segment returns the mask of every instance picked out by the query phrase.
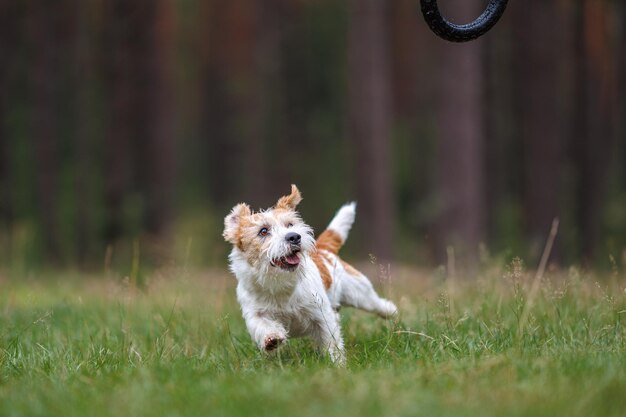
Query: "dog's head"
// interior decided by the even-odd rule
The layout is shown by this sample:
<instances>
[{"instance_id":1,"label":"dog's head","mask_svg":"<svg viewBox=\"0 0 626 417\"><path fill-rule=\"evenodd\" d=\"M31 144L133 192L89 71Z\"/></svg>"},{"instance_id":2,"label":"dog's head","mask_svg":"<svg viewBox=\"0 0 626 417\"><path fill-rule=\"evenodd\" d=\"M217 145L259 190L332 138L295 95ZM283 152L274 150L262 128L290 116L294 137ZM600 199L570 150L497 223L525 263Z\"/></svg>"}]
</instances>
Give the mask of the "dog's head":
<instances>
[{"instance_id":1,"label":"dog's head","mask_svg":"<svg viewBox=\"0 0 626 417\"><path fill-rule=\"evenodd\" d=\"M303 255L313 249L315 244L312 229L304 223L295 208L303 200L297 186L292 185L291 194L281 197L277 202L275 206L265 211L253 212L248 205L243 203L236 205L225 219L224 238L238 249L250 265L260 271L267 270L274 270L284 272L294 272L299 268Z\"/></svg>"}]
</instances>

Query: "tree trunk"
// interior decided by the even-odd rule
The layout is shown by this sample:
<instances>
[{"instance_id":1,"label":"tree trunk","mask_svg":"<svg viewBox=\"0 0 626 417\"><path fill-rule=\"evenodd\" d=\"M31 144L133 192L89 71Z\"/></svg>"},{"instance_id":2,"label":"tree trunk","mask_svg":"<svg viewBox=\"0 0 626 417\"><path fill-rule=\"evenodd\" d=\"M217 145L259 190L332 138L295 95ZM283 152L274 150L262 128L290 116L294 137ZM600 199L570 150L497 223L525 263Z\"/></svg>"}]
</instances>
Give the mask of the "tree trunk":
<instances>
[{"instance_id":1,"label":"tree trunk","mask_svg":"<svg viewBox=\"0 0 626 417\"><path fill-rule=\"evenodd\" d=\"M523 148L517 135L516 125L518 113L514 106L515 76L512 66L513 51L511 47L512 39L510 20L505 20L498 23L498 36L485 36L484 56L485 76L485 167L486 209L486 229L487 239L490 243L490 249L501 250L506 246L508 250L517 250L509 246L511 242L518 242L524 237L515 234L519 229L515 210L521 202L523 164L519 156ZM504 214L505 222L498 221Z\"/></svg>"},{"instance_id":2,"label":"tree trunk","mask_svg":"<svg viewBox=\"0 0 626 417\"><path fill-rule=\"evenodd\" d=\"M566 51L560 41L562 33L556 0L517 4L514 15L518 49L515 55L517 59L519 108L519 130L520 140L524 147L524 203L527 233L531 246L531 254L538 259L542 250L553 219L561 214L560 203L562 197L563 143L563 124L562 112L559 108L558 97L561 92L558 74L560 51Z\"/></svg>"},{"instance_id":3,"label":"tree trunk","mask_svg":"<svg viewBox=\"0 0 626 417\"><path fill-rule=\"evenodd\" d=\"M60 32L62 28L60 19L64 5L48 2L33 2L31 10L31 16L28 29L30 41L34 52L33 61L30 66L33 98L32 117L32 129L36 166L36 184L39 215L45 250L50 260L56 262L60 261L60 252L57 195L58 190L59 157L57 153L59 147L58 104L59 75L61 64Z\"/></svg>"},{"instance_id":4,"label":"tree trunk","mask_svg":"<svg viewBox=\"0 0 626 417\"><path fill-rule=\"evenodd\" d=\"M416 116L418 76L420 42L424 39L419 30L420 25L419 16L415 11L416 6L414 0L398 0L390 3L391 11L391 28L392 70L393 74L392 78L393 102L394 113L398 119L412 125Z\"/></svg>"},{"instance_id":5,"label":"tree trunk","mask_svg":"<svg viewBox=\"0 0 626 417\"><path fill-rule=\"evenodd\" d=\"M441 67L440 90L438 110L438 166L440 215L437 224L435 254L440 262L449 257L448 248L453 248L456 261L467 266L473 266L477 260L479 242L483 240L485 230L484 147L483 96L484 74L482 50L484 39L465 44L441 43ZM456 2L455 9L463 20L473 19L480 7L481 2L474 1Z\"/></svg>"},{"instance_id":6,"label":"tree trunk","mask_svg":"<svg viewBox=\"0 0 626 417\"><path fill-rule=\"evenodd\" d=\"M10 183L10 155L8 117L7 113L13 97L13 84L15 80L15 70L14 65L17 40L17 22L20 16L17 9L17 5L13 2L1 2L0 7L0 62L4 63L0 68L0 90L2 94L0 98L0 248L8 251L9 245L3 240L9 236L9 231L12 218ZM0 256L1 260L5 256Z\"/></svg>"},{"instance_id":7,"label":"tree trunk","mask_svg":"<svg viewBox=\"0 0 626 417\"><path fill-rule=\"evenodd\" d=\"M142 161L142 190L145 196L145 230L156 238L165 237L170 228L173 216L176 153L175 126L176 117L174 103L173 77L175 22L175 8L172 0L148 0L144 7L144 22L141 27L145 32L140 35L143 41L142 48L144 52L141 71L142 77L146 82L140 95L144 111L140 123L140 145L138 152Z\"/></svg>"},{"instance_id":8,"label":"tree trunk","mask_svg":"<svg viewBox=\"0 0 626 417\"><path fill-rule=\"evenodd\" d=\"M621 161L626 161L626 54L618 53L617 57L618 61L618 86L619 96L618 106L616 110L617 114L617 120L618 126L616 134L617 142L621 149L622 155ZM620 2L613 5L617 10L617 19L623 24L619 27L618 36L617 47L616 51L622 51L626 50L626 17L626 4ZM622 163L623 174L626 174L626 169L625 162ZM626 185L626 176L621 184Z\"/></svg>"},{"instance_id":9,"label":"tree trunk","mask_svg":"<svg viewBox=\"0 0 626 417\"><path fill-rule=\"evenodd\" d=\"M617 97L615 93L617 86L615 70L614 52L610 47L610 29L609 18L612 8L606 1L594 0L582 0L578 3L577 18L578 27L577 42L577 87L576 138L575 157L578 167L578 210L577 217L581 230L581 247L583 258L587 261L592 260L598 241L608 182L608 174L615 148L615 112Z\"/></svg>"},{"instance_id":10,"label":"tree trunk","mask_svg":"<svg viewBox=\"0 0 626 417\"><path fill-rule=\"evenodd\" d=\"M234 0L226 2L216 2L209 8L211 29L209 34L210 60L205 88L208 101L205 130L205 136L210 139L208 161L208 168L212 186L212 198L217 205L231 204L235 200L248 201L255 206L267 201L267 164L263 144L263 112L260 91L258 45L260 32L259 11L260 3L252 0Z\"/></svg>"},{"instance_id":11,"label":"tree trunk","mask_svg":"<svg viewBox=\"0 0 626 417\"><path fill-rule=\"evenodd\" d=\"M136 138L135 122L138 118L137 90L137 80L135 76L134 62L137 50L133 31L141 18L131 3L124 0L113 0L105 5L105 16L106 37L104 41L104 48L108 53L104 53L105 74L107 118L104 146L104 155L105 203L106 209L104 233L105 243L110 243L122 237L125 223L123 210L125 197L131 188L131 169L133 144Z\"/></svg>"},{"instance_id":12,"label":"tree trunk","mask_svg":"<svg viewBox=\"0 0 626 417\"><path fill-rule=\"evenodd\" d=\"M76 157L75 171L76 215L75 221L77 254L79 264L84 265L93 253L98 239L96 235L96 222L94 214L95 209L94 204L96 191L93 186L97 163L94 144L98 129L95 125L93 104L96 96L97 74L97 65L95 61L98 52L93 46L94 33L101 28L97 27L99 20L91 17L95 15L100 16L102 10L92 2L84 2L84 0L73 0L72 23L74 58L73 76L74 80L74 112L75 117L74 150ZM94 7L98 9L96 13L92 13Z\"/></svg>"},{"instance_id":13,"label":"tree trunk","mask_svg":"<svg viewBox=\"0 0 626 417\"><path fill-rule=\"evenodd\" d=\"M266 188L270 198L269 203L274 203L275 196L282 195L297 178L306 176L302 168L305 162L293 157L294 138L298 138L298 145L300 152L307 153L312 152L306 133L306 105L303 101L305 95L303 87L300 83L296 85L290 84L292 74L288 67L288 56L283 56L283 45L293 40L288 39L290 29L298 24L297 8L302 6L288 0L268 0L258 3L257 19L263 24L256 41L257 56L262 57L257 64L257 76L261 87L257 93L262 99L262 112L259 117L266 121L273 121L262 134L261 139L271 155L270 160L281 161L277 163L268 163L269 168L267 173ZM296 48L300 45L290 45Z\"/></svg>"},{"instance_id":14,"label":"tree trunk","mask_svg":"<svg viewBox=\"0 0 626 417\"><path fill-rule=\"evenodd\" d=\"M349 136L355 153L354 166L360 220L363 230L361 234L365 239L368 250L382 263L390 260L392 253L392 242L394 223L394 210L390 160L391 156L391 124L392 120L389 54L387 49L386 2L379 0L349 0L348 55L348 90Z\"/></svg>"}]
</instances>

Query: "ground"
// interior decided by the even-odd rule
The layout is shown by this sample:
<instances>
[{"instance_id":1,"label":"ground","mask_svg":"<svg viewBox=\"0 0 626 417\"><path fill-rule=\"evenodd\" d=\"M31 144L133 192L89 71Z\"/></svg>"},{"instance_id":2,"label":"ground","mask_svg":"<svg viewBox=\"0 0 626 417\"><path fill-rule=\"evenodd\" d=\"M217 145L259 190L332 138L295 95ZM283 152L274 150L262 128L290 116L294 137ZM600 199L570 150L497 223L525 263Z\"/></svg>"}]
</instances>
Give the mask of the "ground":
<instances>
[{"instance_id":1,"label":"ground","mask_svg":"<svg viewBox=\"0 0 626 417\"><path fill-rule=\"evenodd\" d=\"M574 269L546 274L533 289L534 273L524 271L519 261L503 268L487 268L470 282L443 278L435 271L398 270L381 273L383 283L374 278L381 293L399 303L401 318L396 322L382 320L354 310L342 310L348 361L346 369L338 368L314 351L307 340L293 340L271 356L260 353L248 337L234 297L234 279L222 270L202 272L164 270L151 274L141 287L114 276L86 276L76 273L57 273L47 277L0 274L0 416L264 416L504 416L623 416L626 410L626 336L623 321L626 314L625 276L618 272L593 275Z\"/></svg>"}]
</instances>

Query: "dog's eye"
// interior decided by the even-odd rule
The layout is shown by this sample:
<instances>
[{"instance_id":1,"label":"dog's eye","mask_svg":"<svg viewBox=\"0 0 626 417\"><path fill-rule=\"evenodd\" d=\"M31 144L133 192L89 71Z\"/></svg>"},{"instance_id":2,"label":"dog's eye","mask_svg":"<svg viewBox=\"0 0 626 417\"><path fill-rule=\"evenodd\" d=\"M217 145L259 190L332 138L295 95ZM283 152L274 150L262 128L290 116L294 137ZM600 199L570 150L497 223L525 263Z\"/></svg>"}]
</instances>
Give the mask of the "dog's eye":
<instances>
[{"instance_id":1,"label":"dog's eye","mask_svg":"<svg viewBox=\"0 0 626 417\"><path fill-rule=\"evenodd\" d=\"M268 228L264 227L262 228L261 228L258 234L259 236L264 237L268 235L269 233Z\"/></svg>"},{"instance_id":2,"label":"dog's eye","mask_svg":"<svg viewBox=\"0 0 626 417\"><path fill-rule=\"evenodd\" d=\"M288 228L293 227L293 224L292 223L288 223L287 226Z\"/></svg>"}]
</instances>

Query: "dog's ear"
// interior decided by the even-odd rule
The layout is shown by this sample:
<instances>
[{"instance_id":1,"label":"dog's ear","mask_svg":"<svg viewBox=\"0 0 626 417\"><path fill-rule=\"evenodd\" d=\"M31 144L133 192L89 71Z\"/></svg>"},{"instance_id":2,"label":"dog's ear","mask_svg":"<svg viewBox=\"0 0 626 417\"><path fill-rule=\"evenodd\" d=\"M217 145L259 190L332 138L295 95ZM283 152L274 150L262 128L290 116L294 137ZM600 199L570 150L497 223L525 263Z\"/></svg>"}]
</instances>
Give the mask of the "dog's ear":
<instances>
[{"instance_id":1,"label":"dog's ear","mask_svg":"<svg viewBox=\"0 0 626 417\"><path fill-rule=\"evenodd\" d=\"M223 236L225 240L233 244L236 244L238 239L238 232L242 219L252 214L250 207L247 204L241 203L234 207L229 214L225 217L224 222L224 229Z\"/></svg>"},{"instance_id":2,"label":"dog's ear","mask_svg":"<svg viewBox=\"0 0 626 417\"><path fill-rule=\"evenodd\" d=\"M298 204L302 201L302 198L300 192L295 184L291 184L291 195L281 197L276 204L276 208L281 208L285 209L294 210Z\"/></svg>"}]
</instances>

